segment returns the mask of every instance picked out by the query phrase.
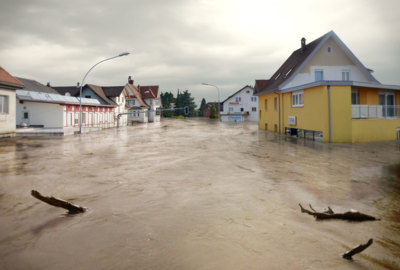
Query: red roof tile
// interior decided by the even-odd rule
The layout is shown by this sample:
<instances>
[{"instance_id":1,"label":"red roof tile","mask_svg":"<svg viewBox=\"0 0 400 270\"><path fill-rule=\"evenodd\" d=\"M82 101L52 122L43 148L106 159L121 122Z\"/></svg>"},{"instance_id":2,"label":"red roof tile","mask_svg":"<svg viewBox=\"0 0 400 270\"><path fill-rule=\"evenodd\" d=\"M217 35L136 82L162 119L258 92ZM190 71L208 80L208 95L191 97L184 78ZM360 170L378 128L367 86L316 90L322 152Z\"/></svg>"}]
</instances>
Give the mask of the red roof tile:
<instances>
[{"instance_id":1,"label":"red roof tile","mask_svg":"<svg viewBox=\"0 0 400 270\"><path fill-rule=\"evenodd\" d=\"M157 98L158 94L159 86L138 86L140 93L144 99L152 99Z\"/></svg>"},{"instance_id":2,"label":"red roof tile","mask_svg":"<svg viewBox=\"0 0 400 270\"><path fill-rule=\"evenodd\" d=\"M17 88L21 88L25 85L17 79L11 75L4 69L1 66L0 68L0 84L2 84L6 86L7 87L17 89Z\"/></svg>"}]
</instances>

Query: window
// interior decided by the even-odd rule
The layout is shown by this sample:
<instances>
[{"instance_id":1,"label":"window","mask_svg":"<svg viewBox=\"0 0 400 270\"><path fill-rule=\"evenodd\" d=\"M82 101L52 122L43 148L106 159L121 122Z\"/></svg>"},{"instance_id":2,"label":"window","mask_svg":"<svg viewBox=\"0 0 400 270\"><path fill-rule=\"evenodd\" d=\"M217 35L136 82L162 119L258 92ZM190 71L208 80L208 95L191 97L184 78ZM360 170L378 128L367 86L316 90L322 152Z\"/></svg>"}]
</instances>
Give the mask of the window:
<instances>
[{"instance_id":1,"label":"window","mask_svg":"<svg viewBox=\"0 0 400 270\"><path fill-rule=\"evenodd\" d=\"M240 111L243 112L244 110L245 109L241 108Z\"/></svg>"},{"instance_id":2,"label":"window","mask_svg":"<svg viewBox=\"0 0 400 270\"><path fill-rule=\"evenodd\" d=\"M268 107L268 99L265 99L265 106L264 104L265 108L265 111L267 111Z\"/></svg>"},{"instance_id":3,"label":"window","mask_svg":"<svg viewBox=\"0 0 400 270\"><path fill-rule=\"evenodd\" d=\"M91 96L90 95L86 95L85 98L91 98Z\"/></svg>"},{"instance_id":4,"label":"window","mask_svg":"<svg viewBox=\"0 0 400 270\"><path fill-rule=\"evenodd\" d=\"M236 102L241 102L241 97L236 97Z\"/></svg>"},{"instance_id":5,"label":"window","mask_svg":"<svg viewBox=\"0 0 400 270\"><path fill-rule=\"evenodd\" d=\"M248 91L247 89L246 93L250 93L249 89Z\"/></svg>"},{"instance_id":6,"label":"window","mask_svg":"<svg viewBox=\"0 0 400 270\"><path fill-rule=\"evenodd\" d=\"M304 95L303 91L296 91L298 92L293 92L292 95L292 107L300 107L304 106Z\"/></svg>"},{"instance_id":7,"label":"window","mask_svg":"<svg viewBox=\"0 0 400 270\"><path fill-rule=\"evenodd\" d=\"M234 108L233 110L233 107L229 107L229 112L233 112Z\"/></svg>"},{"instance_id":8,"label":"window","mask_svg":"<svg viewBox=\"0 0 400 270\"><path fill-rule=\"evenodd\" d=\"M277 97L275 97L274 100L274 109L276 112L277 108Z\"/></svg>"},{"instance_id":9,"label":"window","mask_svg":"<svg viewBox=\"0 0 400 270\"><path fill-rule=\"evenodd\" d=\"M4 96L0 95L0 114L8 114L8 105L9 101L8 100L8 96Z\"/></svg>"},{"instance_id":10,"label":"window","mask_svg":"<svg viewBox=\"0 0 400 270\"><path fill-rule=\"evenodd\" d=\"M352 90L351 95L351 103L352 105L359 104L358 91L359 90Z\"/></svg>"},{"instance_id":11,"label":"window","mask_svg":"<svg viewBox=\"0 0 400 270\"><path fill-rule=\"evenodd\" d=\"M252 112L256 112L257 110L257 108L256 107L252 107Z\"/></svg>"},{"instance_id":12,"label":"window","mask_svg":"<svg viewBox=\"0 0 400 270\"><path fill-rule=\"evenodd\" d=\"M251 101L254 102L258 101L257 100L257 97L251 97Z\"/></svg>"},{"instance_id":13,"label":"window","mask_svg":"<svg viewBox=\"0 0 400 270\"><path fill-rule=\"evenodd\" d=\"M29 119L29 113L28 112L24 112L24 114L23 118L25 119Z\"/></svg>"},{"instance_id":14,"label":"window","mask_svg":"<svg viewBox=\"0 0 400 270\"><path fill-rule=\"evenodd\" d=\"M323 79L323 71L321 70L316 70L315 73L315 81L322 81Z\"/></svg>"},{"instance_id":15,"label":"window","mask_svg":"<svg viewBox=\"0 0 400 270\"><path fill-rule=\"evenodd\" d=\"M74 124L77 125L79 124L79 113L75 113L75 115Z\"/></svg>"},{"instance_id":16,"label":"window","mask_svg":"<svg viewBox=\"0 0 400 270\"><path fill-rule=\"evenodd\" d=\"M86 113L82 113L82 124L86 124Z\"/></svg>"},{"instance_id":17,"label":"window","mask_svg":"<svg viewBox=\"0 0 400 270\"><path fill-rule=\"evenodd\" d=\"M342 71L342 81L349 81L350 79L350 71Z\"/></svg>"}]
</instances>

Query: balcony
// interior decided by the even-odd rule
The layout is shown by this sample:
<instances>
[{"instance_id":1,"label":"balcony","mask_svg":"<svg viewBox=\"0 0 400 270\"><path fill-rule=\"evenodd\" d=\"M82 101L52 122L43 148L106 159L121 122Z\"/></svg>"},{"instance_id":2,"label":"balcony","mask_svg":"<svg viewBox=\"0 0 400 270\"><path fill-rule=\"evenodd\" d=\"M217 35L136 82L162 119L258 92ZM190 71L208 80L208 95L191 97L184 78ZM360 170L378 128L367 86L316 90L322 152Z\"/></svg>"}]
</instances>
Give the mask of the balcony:
<instances>
[{"instance_id":1,"label":"balcony","mask_svg":"<svg viewBox=\"0 0 400 270\"><path fill-rule=\"evenodd\" d=\"M400 106L396 105L352 105L352 119L371 119L375 118L380 119L389 118L391 119L396 118L400 118Z\"/></svg>"}]
</instances>

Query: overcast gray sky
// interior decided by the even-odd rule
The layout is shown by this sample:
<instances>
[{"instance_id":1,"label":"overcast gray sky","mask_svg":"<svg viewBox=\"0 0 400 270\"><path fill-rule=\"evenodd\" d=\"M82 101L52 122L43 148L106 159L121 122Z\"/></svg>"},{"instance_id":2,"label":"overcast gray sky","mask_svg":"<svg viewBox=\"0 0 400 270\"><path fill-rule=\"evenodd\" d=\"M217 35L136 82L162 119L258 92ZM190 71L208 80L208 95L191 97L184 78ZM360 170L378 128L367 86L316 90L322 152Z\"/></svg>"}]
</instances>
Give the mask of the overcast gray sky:
<instances>
[{"instance_id":1,"label":"overcast gray sky","mask_svg":"<svg viewBox=\"0 0 400 270\"><path fill-rule=\"evenodd\" d=\"M374 70L373 74L381 83L400 85L400 0L339 0L333 1L317 0L279 0L275 1L235 0L83 0L79 1L31 0L1 0L0 7L0 65L13 75L37 80L42 83L50 82L55 86L75 85L96 62L128 50L130 55L103 63L91 71L86 82L99 85L123 85L130 74L139 85L160 85L161 91L189 90L196 99L197 106L203 97L208 101L217 101L217 92L215 88L200 85L204 82L217 85L221 90L221 101L245 85L254 85L254 79L268 79L293 51L300 47L300 38L305 37L308 43L333 29L336 33L365 66Z\"/></svg>"}]
</instances>

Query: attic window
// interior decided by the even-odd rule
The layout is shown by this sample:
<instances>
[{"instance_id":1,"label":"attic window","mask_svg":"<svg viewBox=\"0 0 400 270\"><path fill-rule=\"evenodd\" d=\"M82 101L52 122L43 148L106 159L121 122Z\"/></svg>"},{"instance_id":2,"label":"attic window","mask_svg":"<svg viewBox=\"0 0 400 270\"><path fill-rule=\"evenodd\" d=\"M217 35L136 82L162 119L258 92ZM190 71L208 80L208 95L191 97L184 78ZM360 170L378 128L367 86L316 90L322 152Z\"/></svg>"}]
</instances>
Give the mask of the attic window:
<instances>
[{"instance_id":1,"label":"attic window","mask_svg":"<svg viewBox=\"0 0 400 270\"><path fill-rule=\"evenodd\" d=\"M329 54L331 51L331 47L328 47L327 50Z\"/></svg>"},{"instance_id":2,"label":"attic window","mask_svg":"<svg viewBox=\"0 0 400 270\"><path fill-rule=\"evenodd\" d=\"M280 73L275 77L275 81L276 80L280 77L281 73Z\"/></svg>"}]
</instances>

